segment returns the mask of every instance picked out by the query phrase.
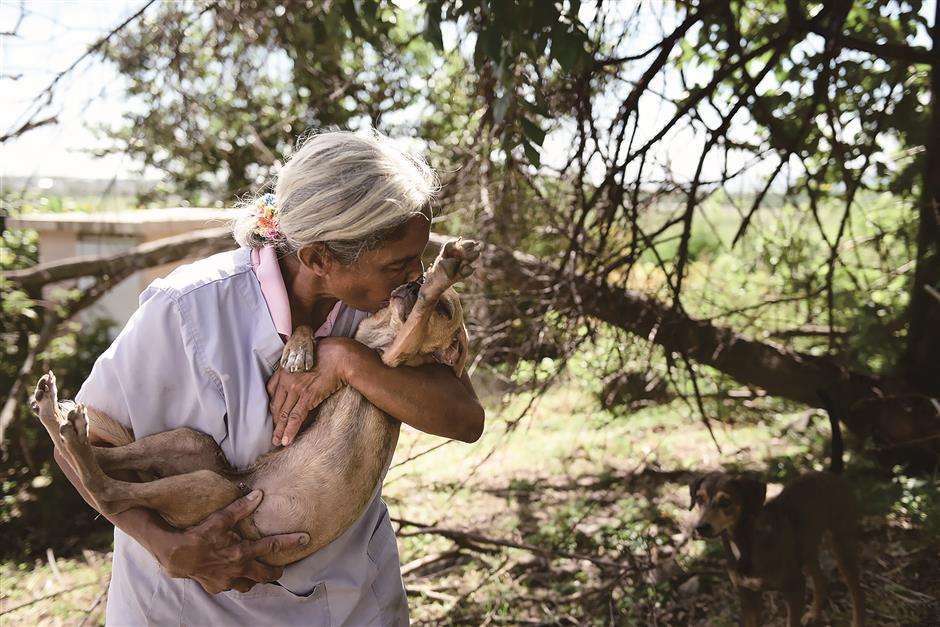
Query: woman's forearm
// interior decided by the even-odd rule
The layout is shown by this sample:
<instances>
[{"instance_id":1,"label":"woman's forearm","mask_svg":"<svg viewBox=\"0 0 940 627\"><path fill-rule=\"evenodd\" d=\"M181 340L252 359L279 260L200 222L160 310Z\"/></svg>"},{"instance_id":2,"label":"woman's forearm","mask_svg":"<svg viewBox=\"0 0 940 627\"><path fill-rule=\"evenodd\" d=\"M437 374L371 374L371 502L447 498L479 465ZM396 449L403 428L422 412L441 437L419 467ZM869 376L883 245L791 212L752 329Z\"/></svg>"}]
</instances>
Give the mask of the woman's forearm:
<instances>
[{"instance_id":1,"label":"woman's forearm","mask_svg":"<svg viewBox=\"0 0 940 627\"><path fill-rule=\"evenodd\" d=\"M374 351L356 342L359 348L350 351L345 377L348 383L379 408L399 420L427 433L468 442L475 442L482 434L484 423L484 411L465 372L459 380L448 366L437 364L409 367L389 368Z\"/></svg>"}]
</instances>

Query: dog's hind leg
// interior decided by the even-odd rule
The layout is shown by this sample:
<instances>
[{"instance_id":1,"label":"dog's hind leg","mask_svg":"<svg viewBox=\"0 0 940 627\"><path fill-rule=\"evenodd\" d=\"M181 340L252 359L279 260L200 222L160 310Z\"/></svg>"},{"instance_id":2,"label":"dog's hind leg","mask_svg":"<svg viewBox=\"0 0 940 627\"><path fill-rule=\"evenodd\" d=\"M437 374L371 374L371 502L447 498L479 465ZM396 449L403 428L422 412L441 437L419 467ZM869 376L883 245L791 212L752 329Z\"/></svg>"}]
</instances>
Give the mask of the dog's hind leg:
<instances>
[{"instance_id":1,"label":"dog's hind leg","mask_svg":"<svg viewBox=\"0 0 940 627\"><path fill-rule=\"evenodd\" d=\"M36 394L37 411L66 461L73 469L98 510L107 515L116 514L136 506L141 506L156 510L174 526L187 527L198 523L207 516L242 496L242 490L224 477L210 470L203 470L143 483L130 483L108 477L100 467L88 439L88 421L84 407L80 405L73 407L64 418L57 402L54 380L46 378L42 394ZM59 421L58 433L52 434L53 421Z\"/></svg>"},{"instance_id":2,"label":"dog's hind leg","mask_svg":"<svg viewBox=\"0 0 940 627\"><path fill-rule=\"evenodd\" d=\"M761 623L761 609L762 604L760 592L755 591L739 587L738 591L741 608L741 627L760 627Z\"/></svg>"},{"instance_id":3,"label":"dog's hind leg","mask_svg":"<svg viewBox=\"0 0 940 627\"><path fill-rule=\"evenodd\" d=\"M244 491L224 477L210 470L198 470L193 472L142 483L130 483L109 479L99 492L102 496L103 506L111 513L119 513L133 507L145 507L157 511L174 527L185 528L198 524L215 511L223 508L244 495Z\"/></svg>"},{"instance_id":4,"label":"dog's hind leg","mask_svg":"<svg viewBox=\"0 0 940 627\"><path fill-rule=\"evenodd\" d=\"M826 583L819 565L817 555L804 558L805 568L806 573L812 579L813 589L813 602L810 610L803 616L802 623L805 625L813 624L814 625L820 624L822 609L826 596Z\"/></svg>"},{"instance_id":5,"label":"dog's hind leg","mask_svg":"<svg viewBox=\"0 0 940 627\"><path fill-rule=\"evenodd\" d=\"M845 580L851 596L853 605L852 616L852 627L863 627L865 610L863 593L860 582L860 573L857 560L857 531L854 517L850 517L842 524L840 529L833 530L832 537L832 544L839 568Z\"/></svg>"},{"instance_id":6,"label":"dog's hind leg","mask_svg":"<svg viewBox=\"0 0 940 627\"><path fill-rule=\"evenodd\" d=\"M806 585L805 578L801 573L791 580L786 582L781 590L783 594L787 608L788 627L800 627L803 609L805 604L805 591Z\"/></svg>"},{"instance_id":7,"label":"dog's hind leg","mask_svg":"<svg viewBox=\"0 0 940 627\"><path fill-rule=\"evenodd\" d=\"M144 472L158 478L189 473L198 470L210 470L220 474L225 474L231 470L221 450L211 435L185 428L179 428L145 437L123 446L110 448L95 447L95 456L102 469L109 474L121 471L131 471Z\"/></svg>"}]
</instances>

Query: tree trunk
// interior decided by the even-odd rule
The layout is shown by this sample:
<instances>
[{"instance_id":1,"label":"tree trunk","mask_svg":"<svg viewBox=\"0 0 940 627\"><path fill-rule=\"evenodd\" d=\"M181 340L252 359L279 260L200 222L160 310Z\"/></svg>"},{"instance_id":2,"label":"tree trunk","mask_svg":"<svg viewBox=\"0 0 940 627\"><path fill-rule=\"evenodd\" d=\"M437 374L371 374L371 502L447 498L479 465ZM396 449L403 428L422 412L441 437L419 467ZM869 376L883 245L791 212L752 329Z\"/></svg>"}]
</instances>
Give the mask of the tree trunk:
<instances>
[{"instance_id":1,"label":"tree trunk","mask_svg":"<svg viewBox=\"0 0 940 627\"><path fill-rule=\"evenodd\" d=\"M934 27L932 34L934 42L932 52L935 59L931 71L931 116L925 140L925 166L922 194L919 210L919 229L917 241L917 260L911 296L908 342L902 366L904 375L916 390L925 395L940 397L940 105L940 61L938 51L940 8L940 3L936 7Z\"/></svg>"}]
</instances>

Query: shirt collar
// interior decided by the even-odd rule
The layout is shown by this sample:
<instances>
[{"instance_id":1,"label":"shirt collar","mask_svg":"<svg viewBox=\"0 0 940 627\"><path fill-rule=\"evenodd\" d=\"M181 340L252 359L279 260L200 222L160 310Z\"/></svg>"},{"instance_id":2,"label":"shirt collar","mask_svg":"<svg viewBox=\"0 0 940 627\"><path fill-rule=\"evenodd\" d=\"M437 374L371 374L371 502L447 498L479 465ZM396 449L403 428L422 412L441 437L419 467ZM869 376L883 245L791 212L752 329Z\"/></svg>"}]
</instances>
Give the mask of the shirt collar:
<instances>
[{"instance_id":1,"label":"shirt collar","mask_svg":"<svg viewBox=\"0 0 940 627\"><path fill-rule=\"evenodd\" d=\"M260 249L251 249L251 260L252 268L259 282L263 297L267 305L276 330L281 336L289 337L292 332L292 322L289 301L286 288L280 268L274 246L267 246ZM315 337L322 337L329 336L331 332L340 308L341 303L337 301L324 323L315 333Z\"/></svg>"}]
</instances>

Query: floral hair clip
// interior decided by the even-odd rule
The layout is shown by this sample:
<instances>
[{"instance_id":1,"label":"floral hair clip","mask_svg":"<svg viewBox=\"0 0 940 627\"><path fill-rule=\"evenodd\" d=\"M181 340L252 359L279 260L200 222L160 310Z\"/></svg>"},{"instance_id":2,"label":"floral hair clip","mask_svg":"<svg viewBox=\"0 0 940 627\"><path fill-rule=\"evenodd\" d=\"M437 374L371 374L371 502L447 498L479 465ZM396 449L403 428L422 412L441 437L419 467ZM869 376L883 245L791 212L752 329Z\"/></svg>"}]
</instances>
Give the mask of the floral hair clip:
<instances>
[{"instance_id":1,"label":"floral hair clip","mask_svg":"<svg viewBox=\"0 0 940 627\"><path fill-rule=\"evenodd\" d=\"M268 193L258 199L256 203L256 209L255 213L257 222L255 233L260 236L270 240L278 240L281 236L279 228L278 210L275 203L275 195Z\"/></svg>"}]
</instances>

